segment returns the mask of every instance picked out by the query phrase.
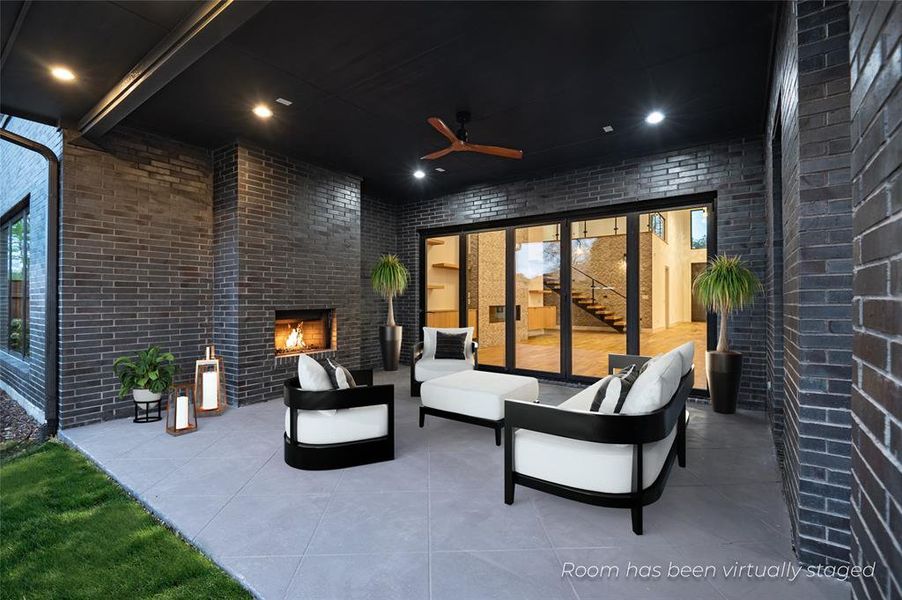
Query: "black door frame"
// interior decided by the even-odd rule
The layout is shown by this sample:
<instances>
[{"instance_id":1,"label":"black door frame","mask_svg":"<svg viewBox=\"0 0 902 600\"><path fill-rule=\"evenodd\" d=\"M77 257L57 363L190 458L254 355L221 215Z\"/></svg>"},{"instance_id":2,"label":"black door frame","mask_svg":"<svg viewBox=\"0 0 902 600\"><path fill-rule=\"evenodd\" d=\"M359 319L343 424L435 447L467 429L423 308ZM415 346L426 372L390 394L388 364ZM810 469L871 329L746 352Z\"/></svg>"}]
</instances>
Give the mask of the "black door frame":
<instances>
[{"instance_id":1,"label":"black door frame","mask_svg":"<svg viewBox=\"0 0 902 600\"><path fill-rule=\"evenodd\" d=\"M521 374L551 380L591 383L599 378L572 374L572 322L570 310L561 310L560 373L553 373L516 368L515 232L517 228L556 223L560 225L561 263L561 306L569 306L572 288L570 275L564 276L564 266L572 262L570 234L572 222L625 216L627 224L627 324L626 339L627 353L637 355L640 351L639 294L639 215L647 213L697 207L708 208L707 231L707 256L708 260L717 254L717 193L712 191L700 193L622 203L601 207L548 214L519 217L417 230L419 253L419 330L426 325L426 239L458 235L459 261L459 326L466 327L468 319L466 265L467 261L469 234L492 231L504 231L506 239L505 260L505 366L479 365L480 370ZM717 335L715 314L707 313L707 349L715 347ZM707 389L694 388L693 395L707 396Z\"/></svg>"}]
</instances>

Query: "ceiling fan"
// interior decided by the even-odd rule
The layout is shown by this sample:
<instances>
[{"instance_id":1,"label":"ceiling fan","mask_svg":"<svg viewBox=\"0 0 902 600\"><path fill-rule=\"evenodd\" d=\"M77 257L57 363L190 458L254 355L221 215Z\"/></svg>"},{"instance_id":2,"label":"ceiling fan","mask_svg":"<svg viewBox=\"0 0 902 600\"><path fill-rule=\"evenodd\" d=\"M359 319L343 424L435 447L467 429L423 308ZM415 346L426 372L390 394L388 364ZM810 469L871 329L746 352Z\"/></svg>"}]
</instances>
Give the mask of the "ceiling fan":
<instances>
[{"instance_id":1,"label":"ceiling fan","mask_svg":"<svg viewBox=\"0 0 902 600\"><path fill-rule=\"evenodd\" d=\"M427 119L428 123L451 142L450 147L420 157L425 160L432 160L440 158L453 152L474 152L514 159L522 159L523 151L501 147L468 143L468 132L465 125L470 121L471 116L468 111L461 111L456 114L456 118L460 126L456 134L438 117L431 117Z\"/></svg>"}]
</instances>

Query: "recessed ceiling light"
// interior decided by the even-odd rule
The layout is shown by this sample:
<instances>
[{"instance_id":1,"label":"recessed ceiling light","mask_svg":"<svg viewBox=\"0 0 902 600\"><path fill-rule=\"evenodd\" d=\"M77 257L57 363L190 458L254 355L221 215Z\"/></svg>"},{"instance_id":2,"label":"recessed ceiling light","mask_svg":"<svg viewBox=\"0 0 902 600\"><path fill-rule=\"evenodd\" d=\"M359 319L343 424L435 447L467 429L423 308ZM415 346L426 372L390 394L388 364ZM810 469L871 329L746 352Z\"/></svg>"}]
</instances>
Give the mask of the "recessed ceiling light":
<instances>
[{"instance_id":1,"label":"recessed ceiling light","mask_svg":"<svg viewBox=\"0 0 902 600\"><path fill-rule=\"evenodd\" d=\"M658 111L653 111L647 115L645 119L646 123L654 125L658 124L664 120L665 116L662 112Z\"/></svg>"},{"instance_id":2,"label":"recessed ceiling light","mask_svg":"<svg viewBox=\"0 0 902 600\"><path fill-rule=\"evenodd\" d=\"M613 132L614 128L611 125L607 125L602 128L605 133L609 133Z\"/></svg>"},{"instance_id":3,"label":"recessed ceiling light","mask_svg":"<svg viewBox=\"0 0 902 600\"><path fill-rule=\"evenodd\" d=\"M293 102L284 98L279 97L275 100L276 102L281 104L285 106L289 106L293 104Z\"/></svg>"},{"instance_id":4,"label":"recessed ceiling light","mask_svg":"<svg viewBox=\"0 0 902 600\"><path fill-rule=\"evenodd\" d=\"M60 66L56 66L51 68L50 73L57 79L63 81L72 81L76 79L75 75L72 71L67 68Z\"/></svg>"},{"instance_id":5,"label":"recessed ceiling light","mask_svg":"<svg viewBox=\"0 0 902 600\"><path fill-rule=\"evenodd\" d=\"M416 169L418 170L414 171L413 176L417 179L423 179L425 176L425 172L420 169Z\"/></svg>"},{"instance_id":6,"label":"recessed ceiling light","mask_svg":"<svg viewBox=\"0 0 902 600\"><path fill-rule=\"evenodd\" d=\"M442 173L446 171L445 169L440 167L436 167L435 170L436 171Z\"/></svg>"},{"instance_id":7,"label":"recessed ceiling light","mask_svg":"<svg viewBox=\"0 0 902 600\"><path fill-rule=\"evenodd\" d=\"M257 116L261 118L266 119L272 117L273 113L271 109L267 106L263 104L259 104L253 108L253 113Z\"/></svg>"}]
</instances>

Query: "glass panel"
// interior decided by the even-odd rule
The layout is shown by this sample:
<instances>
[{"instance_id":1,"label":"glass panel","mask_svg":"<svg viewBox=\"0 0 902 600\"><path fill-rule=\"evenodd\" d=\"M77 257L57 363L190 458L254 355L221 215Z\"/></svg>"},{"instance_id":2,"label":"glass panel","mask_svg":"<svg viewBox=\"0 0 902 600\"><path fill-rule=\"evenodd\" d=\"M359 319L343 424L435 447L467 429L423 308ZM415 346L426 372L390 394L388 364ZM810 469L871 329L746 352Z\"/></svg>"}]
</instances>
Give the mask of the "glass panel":
<instances>
[{"instance_id":1,"label":"glass panel","mask_svg":"<svg viewBox=\"0 0 902 600\"><path fill-rule=\"evenodd\" d=\"M478 360L481 365L505 367L505 246L505 230L467 234L467 318L468 326L474 327L474 338L479 341Z\"/></svg>"},{"instance_id":2,"label":"glass panel","mask_svg":"<svg viewBox=\"0 0 902 600\"><path fill-rule=\"evenodd\" d=\"M707 258L707 249L694 247L693 222L695 209L681 209L665 212L640 215L640 249L639 272L640 354L650 356L668 351L690 340L695 340L695 388L706 388L705 365L705 352L707 345L707 315L692 296L692 276L703 268ZM666 225L666 234L662 240L653 229L657 214L661 215Z\"/></svg>"},{"instance_id":3,"label":"glass panel","mask_svg":"<svg viewBox=\"0 0 902 600\"><path fill-rule=\"evenodd\" d=\"M459 235L430 238L426 239L426 325L430 327L459 327Z\"/></svg>"},{"instance_id":4,"label":"glass panel","mask_svg":"<svg viewBox=\"0 0 902 600\"><path fill-rule=\"evenodd\" d=\"M560 373L560 347L561 341L559 296L553 290L559 289L560 275L560 238L558 225L542 225L515 229L515 296L520 316L516 324L516 368L555 373Z\"/></svg>"},{"instance_id":5,"label":"glass panel","mask_svg":"<svg viewBox=\"0 0 902 600\"><path fill-rule=\"evenodd\" d=\"M27 309L27 214L10 223L7 230L8 276L8 335L7 340L8 348L13 351L24 353L26 345Z\"/></svg>"},{"instance_id":6,"label":"glass panel","mask_svg":"<svg viewBox=\"0 0 902 600\"><path fill-rule=\"evenodd\" d=\"M707 209L695 209L690 211L690 232L691 236L690 245L691 249L707 249Z\"/></svg>"},{"instance_id":7,"label":"glass panel","mask_svg":"<svg viewBox=\"0 0 902 600\"><path fill-rule=\"evenodd\" d=\"M596 219L571 223L572 331L572 371L574 375L600 377L608 375L607 356L612 353L624 354L626 350L626 217Z\"/></svg>"}]
</instances>

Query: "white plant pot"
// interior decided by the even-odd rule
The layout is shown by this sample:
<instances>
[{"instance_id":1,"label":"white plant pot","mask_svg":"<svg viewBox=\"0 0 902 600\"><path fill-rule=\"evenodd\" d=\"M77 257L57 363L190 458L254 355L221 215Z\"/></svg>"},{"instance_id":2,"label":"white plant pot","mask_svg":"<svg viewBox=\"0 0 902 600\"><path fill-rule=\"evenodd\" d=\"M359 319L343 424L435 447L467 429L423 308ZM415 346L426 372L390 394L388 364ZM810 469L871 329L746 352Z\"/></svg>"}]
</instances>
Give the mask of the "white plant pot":
<instances>
[{"instance_id":1,"label":"white plant pot","mask_svg":"<svg viewBox=\"0 0 902 600\"><path fill-rule=\"evenodd\" d=\"M141 406L142 410L147 410L149 403L153 403L159 401L162 394L152 392L146 389L133 389L133 395L134 401Z\"/></svg>"}]
</instances>

